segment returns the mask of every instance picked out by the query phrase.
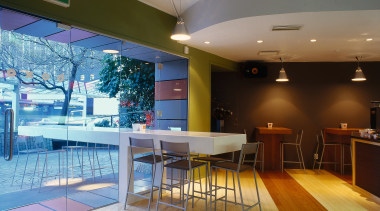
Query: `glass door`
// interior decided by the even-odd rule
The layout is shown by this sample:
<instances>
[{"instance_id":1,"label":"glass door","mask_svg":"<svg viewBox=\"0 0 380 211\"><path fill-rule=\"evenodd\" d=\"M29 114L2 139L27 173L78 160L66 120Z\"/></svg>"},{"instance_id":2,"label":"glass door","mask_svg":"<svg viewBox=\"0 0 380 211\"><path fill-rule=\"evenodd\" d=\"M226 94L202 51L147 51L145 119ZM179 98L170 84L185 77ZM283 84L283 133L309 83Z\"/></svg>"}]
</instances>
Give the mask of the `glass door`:
<instances>
[{"instance_id":1,"label":"glass door","mask_svg":"<svg viewBox=\"0 0 380 211\"><path fill-rule=\"evenodd\" d=\"M68 155L67 172L68 170L68 188L67 192L68 204L68 210L72 210L76 205L81 206L80 210L86 210L101 207L118 202L118 185L119 119L119 106L120 104L119 95L114 92L118 89L119 83L120 56L122 41L100 35L98 35L79 29L72 28L72 39L76 39L79 34L89 33L94 35L83 40L72 42L72 48L81 53L81 63L78 67L75 78L69 83L73 83L71 100L68 105L68 142L66 147Z\"/></svg>"},{"instance_id":2,"label":"glass door","mask_svg":"<svg viewBox=\"0 0 380 211\"><path fill-rule=\"evenodd\" d=\"M66 193L67 175L67 152L61 147L67 145L68 125L67 114L69 109L70 91L70 79L72 75L76 53L70 46L71 32L66 30L57 23L3 8L0 11L0 106L0 124L1 154L6 159L0 158L0 210L15 209L26 206L33 210L41 210L46 208L57 209L66 207L67 201Z\"/></svg>"}]
</instances>

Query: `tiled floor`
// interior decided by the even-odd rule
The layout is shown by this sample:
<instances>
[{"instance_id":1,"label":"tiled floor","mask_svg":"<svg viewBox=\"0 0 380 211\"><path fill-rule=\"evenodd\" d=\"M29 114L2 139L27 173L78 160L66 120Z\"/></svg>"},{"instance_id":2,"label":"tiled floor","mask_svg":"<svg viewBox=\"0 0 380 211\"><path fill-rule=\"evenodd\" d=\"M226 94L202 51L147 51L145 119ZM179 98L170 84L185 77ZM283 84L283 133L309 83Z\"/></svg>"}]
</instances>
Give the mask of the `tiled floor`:
<instances>
[{"instance_id":1,"label":"tiled floor","mask_svg":"<svg viewBox=\"0 0 380 211\"><path fill-rule=\"evenodd\" d=\"M41 189L39 188L40 184L40 176L37 171L33 180L33 174L35 167L40 170L41 175L45 159L45 156L40 156L39 164L37 161L37 154L30 154L28 159L26 154L19 155L18 165L15 172L17 157L17 153L11 162L7 162L0 158L0 210L7 210L13 208L17 208L13 210L66 210L66 192L67 194L67 210L86 210L105 206L116 202L118 198L118 149L112 149L111 154L115 174L113 174L112 168L102 168L100 176L100 170L95 170L95 176L90 169L90 163L98 167L98 161L96 157L96 153L84 151L83 156L84 173L82 181L81 176L81 167L76 167L72 170L66 166L71 167L72 163L77 166L82 162L81 151L74 151L72 158L70 150L63 160L61 156L61 171L62 175L60 181L58 177L51 177L43 180ZM151 169L150 165L146 166L139 164L135 164L135 185L138 190L144 190L146 185L150 185L151 175ZM58 155L54 153L48 155L48 167L49 175L53 175L59 173L58 168ZM107 150L98 150L98 156L99 162L102 167L110 167L109 155ZM26 173L23 183L22 180L24 169ZM13 175L15 175L13 185L12 184ZM27 160L28 162L25 169L25 164ZM66 189L66 182L68 184Z\"/></svg>"},{"instance_id":2,"label":"tiled floor","mask_svg":"<svg viewBox=\"0 0 380 211\"><path fill-rule=\"evenodd\" d=\"M107 205L112 204L117 202L118 192L117 186L109 186L109 187L92 190L90 191L80 192L73 194L69 194L68 198L64 197L60 197L49 200L44 201L30 205L21 207L20 208L12 209L12 211L37 211L35 210L42 211L49 211L53 210L58 211L67 211L65 210L74 211L84 211L93 209L98 207L102 207Z\"/></svg>"},{"instance_id":3,"label":"tiled floor","mask_svg":"<svg viewBox=\"0 0 380 211\"><path fill-rule=\"evenodd\" d=\"M84 180L81 179L81 168L74 168L73 177L71 177L71 169L65 166L71 166L71 157L69 152L68 160L61 158L61 169L62 176L60 181L58 177L51 177L43 180L42 189L39 188L40 182L40 178L37 170L32 187L33 172L36 165L37 155L32 153L29 157L26 172L22 188L21 189L22 178L27 158L25 154L20 155L18 165L16 171L13 186L12 181L17 159L17 155L15 155L13 161L9 162L0 159L0 210L5 210L18 207L16 210L66 210L66 192L68 197L67 200L68 210L87 210L107 205L116 202L118 195L118 150L111 150L111 153L115 175L111 168L101 168L102 177L99 170L95 170L95 175L92 174L89 163L95 163L96 168L98 165L97 159L92 157L92 153L90 153L90 160L86 151L83 156L84 172ZM58 173L58 157L55 153L48 156L48 162L49 176ZM110 165L108 150L98 150L98 154L99 162L102 167ZM78 160L76 152L74 152L73 163L77 166L81 160L81 153ZM41 156L39 166L41 171L46 157ZM137 178L142 178L147 175L143 174ZM59 180L61 184L59 187ZM66 182L68 185L66 189Z\"/></svg>"}]
</instances>

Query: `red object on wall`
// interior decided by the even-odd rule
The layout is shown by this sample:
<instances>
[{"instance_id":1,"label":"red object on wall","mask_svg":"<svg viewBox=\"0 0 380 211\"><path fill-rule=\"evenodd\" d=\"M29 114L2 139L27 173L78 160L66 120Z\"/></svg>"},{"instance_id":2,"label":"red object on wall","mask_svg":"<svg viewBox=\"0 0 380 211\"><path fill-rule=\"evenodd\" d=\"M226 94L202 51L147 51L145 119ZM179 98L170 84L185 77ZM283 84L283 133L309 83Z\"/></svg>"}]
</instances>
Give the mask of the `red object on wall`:
<instances>
[{"instance_id":1,"label":"red object on wall","mask_svg":"<svg viewBox=\"0 0 380 211\"><path fill-rule=\"evenodd\" d=\"M187 79L184 79L180 80L173 80L167 81L155 82L155 100L172 100L187 99Z\"/></svg>"}]
</instances>

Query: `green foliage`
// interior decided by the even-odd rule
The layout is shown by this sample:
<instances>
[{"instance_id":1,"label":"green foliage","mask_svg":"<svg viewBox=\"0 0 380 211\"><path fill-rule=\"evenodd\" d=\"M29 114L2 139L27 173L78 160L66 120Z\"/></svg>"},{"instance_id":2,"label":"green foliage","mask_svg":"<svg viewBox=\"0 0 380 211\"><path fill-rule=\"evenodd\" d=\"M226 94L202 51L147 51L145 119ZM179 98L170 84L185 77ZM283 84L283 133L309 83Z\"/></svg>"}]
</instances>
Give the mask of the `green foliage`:
<instances>
[{"instance_id":1,"label":"green foliage","mask_svg":"<svg viewBox=\"0 0 380 211\"><path fill-rule=\"evenodd\" d=\"M105 119L104 119L100 122L98 122L94 124L96 127L110 127L111 125L109 120Z\"/></svg>"},{"instance_id":2,"label":"green foliage","mask_svg":"<svg viewBox=\"0 0 380 211\"><path fill-rule=\"evenodd\" d=\"M125 57L121 57L114 55L106 55L103 61L105 65L101 72L99 74L100 78L100 82L98 86L99 92L108 93L110 97L114 97L120 94L120 127L131 127L133 123L146 123L146 115L151 114L154 107L155 79L155 73L154 64L138 60Z\"/></svg>"}]
</instances>

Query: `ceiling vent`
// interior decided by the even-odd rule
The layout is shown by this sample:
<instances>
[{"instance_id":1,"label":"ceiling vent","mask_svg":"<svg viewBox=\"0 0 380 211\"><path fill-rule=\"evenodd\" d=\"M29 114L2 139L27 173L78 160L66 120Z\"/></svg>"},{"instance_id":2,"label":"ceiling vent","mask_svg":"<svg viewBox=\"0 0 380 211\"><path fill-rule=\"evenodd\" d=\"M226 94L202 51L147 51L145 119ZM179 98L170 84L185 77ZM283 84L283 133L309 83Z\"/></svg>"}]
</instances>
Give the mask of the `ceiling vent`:
<instances>
[{"instance_id":1,"label":"ceiling vent","mask_svg":"<svg viewBox=\"0 0 380 211\"><path fill-rule=\"evenodd\" d=\"M279 55L279 51L277 50L269 50L267 51L260 51L259 50L258 55L263 56L274 56Z\"/></svg>"},{"instance_id":2,"label":"ceiling vent","mask_svg":"<svg viewBox=\"0 0 380 211\"><path fill-rule=\"evenodd\" d=\"M272 31L285 31L300 30L302 27L302 25L275 25L274 27L273 25Z\"/></svg>"}]
</instances>

